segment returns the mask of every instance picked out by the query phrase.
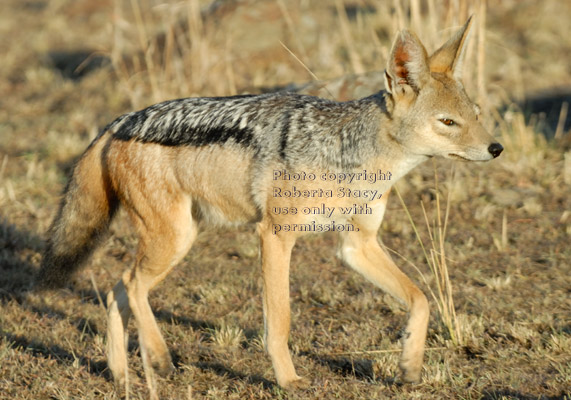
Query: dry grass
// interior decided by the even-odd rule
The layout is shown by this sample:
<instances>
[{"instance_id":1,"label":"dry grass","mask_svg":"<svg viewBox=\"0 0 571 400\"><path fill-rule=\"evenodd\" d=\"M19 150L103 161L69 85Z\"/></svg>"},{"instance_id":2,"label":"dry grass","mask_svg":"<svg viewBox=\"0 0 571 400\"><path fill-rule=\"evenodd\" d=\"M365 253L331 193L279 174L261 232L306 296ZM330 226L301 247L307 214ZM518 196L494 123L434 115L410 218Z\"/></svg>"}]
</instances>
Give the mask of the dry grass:
<instances>
[{"instance_id":1,"label":"dry grass","mask_svg":"<svg viewBox=\"0 0 571 400\"><path fill-rule=\"evenodd\" d=\"M440 194L438 183L438 176L435 162L434 169L435 185L434 190L436 213L433 224L430 223L423 201L421 206L429 238L430 244L428 251L420 234L416 224L397 188L395 191L408 217L431 273L431 279L434 283L435 289L428 283L427 279L417 266L412 264L419 273L437 307L439 318L446 330L453 345L460 346L465 344L456 314L451 282L448 271L447 252L445 248L446 238L446 231L451 204L450 200L451 192L448 192L444 220L441 213ZM399 253L393 250L397 254Z\"/></svg>"},{"instance_id":2,"label":"dry grass","mask_svg":"<svg viewBox=\"0 0 571 400\"><path fill-rule=\"evenodd\" d=\"M176 372L167 379L157 378L154 387L159 398L194 399L378 398L547 399L571 398L571 305L569 301L571 248L571 153L565 102L555 112L555 125L546 114L528 118L523 100L555 86L569 97L571 56L570 7L565 1L487 3L485 19L480 16L468 55L465 81L468 92L486 109L485 121L507 150L493 163L477 165L436 161L436 169L428 162L397 184L418 234L395 195L380 233L385 246L400 253L394 260L427 292L434 291L428 337L423 380L418 386L400 385L396 379L400 332L406 317L400 305L339 264L334 257L335 236L308 236L297 244L292 259L292 349L299 374L315 379L309 391L290 395L277 388L263 344L257 241L252 227L203 233L186 259L151 296L151 302L176 362ZM312 80L312 75L326 80L354 72L382 70L396 29L407 26L416 31L430 50L445 39L470 13L484 10L485 1L360 1L350 2L260 1L234 7L232 1L205 12L206 1L162 2L151 0L62 0L57 2L6 0L0 19L3 34L13 40L0 42L3 59L0 70L0 194L0 399L113 399L119 397L111 382L104 355L105 316L100 297L115 284L125 267L133 262L135 239L123 215L112 225L112 234L69 289L41 297L26 291L41 259L42 237L57 207L57 200L74 160L104 125L120 114L167 98L252 92ZM49 53L87 49L110 58L112 64L77 77L49 63ZM131 370L128 398L149 398L133 325L129 341ZM344 98L381 88L361 85L363 77L331 82L324 96ZM430 266L446 267L447 272L432 274ZM418 242L418 237L426 244L426 257ZM448 173L454 164L454 180Z\"/></svg>"}]
</instances>

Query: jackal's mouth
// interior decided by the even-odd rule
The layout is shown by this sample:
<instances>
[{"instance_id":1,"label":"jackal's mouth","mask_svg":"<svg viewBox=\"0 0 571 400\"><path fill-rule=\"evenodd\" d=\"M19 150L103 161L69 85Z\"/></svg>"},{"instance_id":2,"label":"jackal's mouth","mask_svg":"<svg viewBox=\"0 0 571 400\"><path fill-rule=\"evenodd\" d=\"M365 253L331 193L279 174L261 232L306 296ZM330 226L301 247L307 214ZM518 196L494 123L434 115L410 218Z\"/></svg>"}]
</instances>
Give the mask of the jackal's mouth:
<instances>
[{"instance_id":1,"label":"jackal's mouth","mask_svg":"<svg viewBox=\"0 0 571 400\"><path fill-rule=\"evenodd\" d=\"M472 161L472 160L454 153L450 153L449 152L448 157L464 161Z\"/></svg>"}]
</instances>

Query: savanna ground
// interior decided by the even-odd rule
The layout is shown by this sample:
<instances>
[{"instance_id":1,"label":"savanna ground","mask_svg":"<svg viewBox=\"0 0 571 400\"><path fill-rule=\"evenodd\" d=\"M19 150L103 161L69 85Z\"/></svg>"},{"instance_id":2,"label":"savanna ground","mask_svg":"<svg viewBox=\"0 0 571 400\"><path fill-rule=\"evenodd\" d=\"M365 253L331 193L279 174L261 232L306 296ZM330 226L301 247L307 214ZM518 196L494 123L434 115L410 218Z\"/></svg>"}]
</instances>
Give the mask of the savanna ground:
<instances>
[{"instance_id":1,"label":"savanna ground","mask_svg":"<svg viewBox=\"0 0 571 400\"><path fill-rule=\"evenodd\" d=\"M571 91L571 3L557 0L484 2L452 1L221 1L207 8L208 2L79 0L3 0L0 15L0 270L0 398L13 399L111 399L126 395L115 391L105 361L105 295L132 261L136 240L122 214L112 225L111 234L69 288L40 296L28 290L40 263L44 236L73 163L102 127L120 114L169 98L260 92L288 86L343 100L382 89L381 73L395 32L402 26L414 29L431 52L474 12L479 13L466 64L466 89L483 106L485 123L506 148L498 160L484 164L467 164L436 160L417 168L397 185L428 252L447 264L452 289L455 329L448 330L438 309L438 289L409 218L395 194L379 235L399 265L428 294L432 309L422 383L402 386L398 378L399 337L407 315L398 304L335 260L335 235L309 236L298 242L292 256L292 333L290 343L299 374L314 381L309 390L287 394L276 385L270 363L263 349L261 291L257 240L253 227L204 231L187 257L152 294L150 301L175 360L176 373L157 381L160 398L255 399L283 398L326 399L418 398L501 399L570 399L571 375L570 272L571 250L571 144L567 109ZM130 367L129 398L149 398L133 324L130 329ZM331 80L327 90L301 84L317 79ZM438 228L438 201L443 222L447 203L449 212L445 233Z\"/></svg>"}]
</instances>

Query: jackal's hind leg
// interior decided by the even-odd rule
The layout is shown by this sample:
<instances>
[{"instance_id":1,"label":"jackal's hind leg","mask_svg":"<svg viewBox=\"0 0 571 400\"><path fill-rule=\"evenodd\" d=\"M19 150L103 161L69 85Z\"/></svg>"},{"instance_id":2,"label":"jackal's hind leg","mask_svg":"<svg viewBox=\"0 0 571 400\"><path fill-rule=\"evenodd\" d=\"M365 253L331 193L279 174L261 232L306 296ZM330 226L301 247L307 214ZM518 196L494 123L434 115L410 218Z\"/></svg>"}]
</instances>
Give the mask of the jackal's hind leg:
<instances>
[{"instance_id":1,"label":"jackal's hind leg","mask_svg":"<svg viewBox=\"0 0 571 400\"><path fill-rule=\"evenodd\" d=\"M128 340L127 329L128 322L131 312L129 307L127 294L122 280L120 280L107 297L108 320L107 333L107 354L108 364L118 389L124 386L128 371L127 354L127 344Z\"/></svg>"},{"instance_id":2,"label":"jackal's hind leg","mask_svg":"<svg viewBox=\"0 0 571 400\"><path fill-rule=\"evenodd\" d=\"M387 254L383 251L378 242L375 233L362 230L358 232L347 232L342 235L341 252L340 256L347 264L360 273L376 285L403 303L407 308L410 314L403 340L403 349L399 365L403 373L403 379L407 382L416 382L420 380L429 315L429 311L427 299L420 289L397 267Z\"/></svg>"},{"instance_id":3,"label":"jackal's hind leg","mask_svg":"<svg viewBox=\"0 0 571 400\"><path fill-rule=\"evenodd\" d=\"M147 378L151 380L154 368L160 375L167 375L173 368L169 351L160 331L148 301L148 293L155 285L159 283L184 256L190 248L197 234L197 226L191 215L190 199L185 199L174 201L168 201L166 194L162 200L164 204L163 211L159 213L152 208L144 209L143 206L135 212L130 213L137 226L140 235L140 239L136 262L134 267L123 275L123 280L131 310L136 320L138 331L141 354Z\"/></svg>"}]
</instances>

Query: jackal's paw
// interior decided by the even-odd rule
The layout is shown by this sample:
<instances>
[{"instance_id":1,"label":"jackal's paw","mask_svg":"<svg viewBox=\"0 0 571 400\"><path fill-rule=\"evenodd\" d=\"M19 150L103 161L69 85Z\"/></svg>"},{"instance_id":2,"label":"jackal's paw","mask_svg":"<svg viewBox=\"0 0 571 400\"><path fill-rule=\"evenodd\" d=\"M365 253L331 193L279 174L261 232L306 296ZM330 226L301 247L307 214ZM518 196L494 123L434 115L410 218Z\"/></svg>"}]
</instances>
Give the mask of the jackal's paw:
<instances>
[{"instance_id":1,"label":"jackal's paw","mask_svg":"<svg viewBox=\"0 0 571 400\"><path fill-rule=\"evenodd\" d=\"M422 365L417 363L412 363L404 361L401 361L399 364L402 374L402 380L407 383L419 383L421 379L421 375Z\"/></svg>"},{"instance_id":2,"label":"jackal's paw","mask_svg":"<svg viewBox=\"0 0 571 400\"><path fill-rule=\"evenodd\" d=\"M175 367L174 367L172 362L170 356L168 357L164 357L159 360L153 360L152 365L153 368L156 373L162 377L166 377L175 371Z\"/></svg>"},{"instance_id":3,"label":"jackal's paw","mask_svg":"<svg viewBox=\"0 0 571 400\"><path fill-rule=\"evenodd\" d=\"M128 378L124 373L123 375L117 376L113 375L113 383L114 389L118 395L122 398L125 393L127 383L130 386L135 386L143 384L140 379L136 374L129 374Z\"/></svg>"},{"instance_id":4,"label":"jackal's paw","mask_svg":"<svg viewBox=\"0 0 571 400\"><path fill-rule=\"evenodd\" d=\"M113 375L113 381L115 389L117 392L121 392L125 387L125 383L126 381L124 373L123 375L119 376Z\"/></svg>"},{"instance_id":5,"label":"jackal's paw","mask_svg":"<svg viewBox=\"0 0 571 400\"><path fill-rule=\"evenodd\" d=\"M289 392L306 389L311 385L311 381L309 379L300 377L299 376L295 379L279 385L284 389Z\"/></svg>"}]
</instances>

